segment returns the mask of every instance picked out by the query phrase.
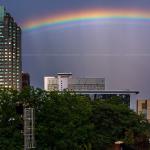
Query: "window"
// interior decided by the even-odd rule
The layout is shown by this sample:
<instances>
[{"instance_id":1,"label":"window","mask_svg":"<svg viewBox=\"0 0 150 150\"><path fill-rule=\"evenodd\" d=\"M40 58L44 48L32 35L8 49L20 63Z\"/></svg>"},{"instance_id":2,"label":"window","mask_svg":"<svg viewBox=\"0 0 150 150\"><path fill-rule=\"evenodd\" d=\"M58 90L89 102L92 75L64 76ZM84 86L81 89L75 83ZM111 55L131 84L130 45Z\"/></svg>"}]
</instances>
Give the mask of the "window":
<instances>
[{"instance_id":1,"label":"window","mask_svg":"<svg viewBox=\"0 0 150 150\"><path fill-rule=\"evenodd\" d=\"M142 104L142 109L147 109L147 103L145 102L143 103Z\"/></svg>"}]
</instances>

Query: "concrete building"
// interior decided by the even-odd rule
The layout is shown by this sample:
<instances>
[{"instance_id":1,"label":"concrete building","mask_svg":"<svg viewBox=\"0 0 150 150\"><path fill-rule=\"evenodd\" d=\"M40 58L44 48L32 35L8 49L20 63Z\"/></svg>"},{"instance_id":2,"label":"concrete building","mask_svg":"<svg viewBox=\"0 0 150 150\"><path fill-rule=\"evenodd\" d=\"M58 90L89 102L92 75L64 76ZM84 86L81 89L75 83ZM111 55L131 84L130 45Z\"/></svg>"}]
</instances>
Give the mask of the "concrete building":
<instances>
[{"instance_id":1,"label":"concrete building","mask_svg":"<svg viewBox=\"0 0 150 150\"><path fill-rule=\"evenodd\" d=\"M78 94L85 95L91 98L91 100L102 99L106 100L109 99L110 99L115 96L119 96L124 104L126 104L132 109L136 111L136 102L137 96L139 92L138 91L122 90L105 90L105 79L103 78L77 78L73 77L71 73L58 73L57 76L48 76L44 77L44 89L48 91L54 91L54 90L62 92L60 91L63 91L65 89L76 92Z\"/></svg>"},{"instance_id":2,"label":"concrete building","mask_svg":"<svg viewBox=\"0 0 150 150\"><path fill-rule=\"evenodd\" d=\"M76 78L72 76L72 73L58 73L57 76L50 76L44 77L44 89L48 91L52 91L56 90L61 91L66 90L64 89L71 91L78 91L95 90L105 90L105 79L103 78Z\"/></svg>"},{"instance_id":3,"label":"concrete building","mask_svg":"<svg viewBox=\"0 0 150 150\"><path fill-rule=\"evenodd\" d=\"M30 86L30 77L29 73L23 73L22 71L22 89L24 89L26 87Z\"/></svg>"},{"instance_id":4,"label":"concrete building","mask_svg":"<svg viewBox=\"0 0 150 150\"><path fill-rule=\"evenodd\" d=\"M93 90L89 91L76 91L77 94L86 95L88 96L93 100L99 99L104 100L108 100L114 98L112 97L117 97L121 98L123 104L125 104L129 106L130 108L131 109L135 111L136 111L136 100L138 96L139 92L139 91L122 90L102 90L104 91L98 90Z\"/></svg>"},{"instance_id":5,"label":"concrete building","mask_svg":"<svg viewBox=\"0 0 150 150\"><path fill-rule=\"evenodd\" d=\"M143 100L140 99L140 101L138 98L137 103L137 113L139 114L143 114L146 119L150 122L150 98L148 101L147 99Z\"/></svg>"},{"instance_id":6,"label":"concrete building","mask_svg":"<svg viewBox=\"0 0 150 150\"><path fill-rule=\"evenodd\" d=\"M21 30L9 13L7 12L6 11L4 7L0 5L0 88L10 88L18 90L20 90L22 85L21 84L21 72L22 68L21 67Z\"/></svg>"}]
</instances>

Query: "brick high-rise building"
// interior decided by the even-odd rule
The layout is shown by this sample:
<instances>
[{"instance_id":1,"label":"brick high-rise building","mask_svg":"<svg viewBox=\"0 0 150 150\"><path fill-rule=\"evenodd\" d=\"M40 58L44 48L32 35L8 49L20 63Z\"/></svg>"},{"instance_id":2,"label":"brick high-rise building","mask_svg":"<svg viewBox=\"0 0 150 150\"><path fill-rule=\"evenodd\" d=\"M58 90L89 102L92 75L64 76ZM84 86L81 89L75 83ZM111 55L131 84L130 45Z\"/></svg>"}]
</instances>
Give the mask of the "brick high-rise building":
<instances>
[{"instance_id":1,"label":"brick high-rise building","mask_svg":"<svg viewBox=\"0 0 150 150\"><path fill-rule=\"evenodd\" d=\"M4 7L0 5L0 88L9 88L19 90L21 89L21 69L22 71L21 64L21 29L16 23L9 13L7 12L6 11Z\"/></svg>"},{"instance_id":2,"label":"brick high-rise building","mask_svg":"<svg viewBox=\"0 0 150 150\"><path fill-rule=\"evenodd\" d=\"M29 73L23 73L22 71L22 89L26 88L24 87L29 87L30 85L30 77Z\"/></svg>"}]
</instances>

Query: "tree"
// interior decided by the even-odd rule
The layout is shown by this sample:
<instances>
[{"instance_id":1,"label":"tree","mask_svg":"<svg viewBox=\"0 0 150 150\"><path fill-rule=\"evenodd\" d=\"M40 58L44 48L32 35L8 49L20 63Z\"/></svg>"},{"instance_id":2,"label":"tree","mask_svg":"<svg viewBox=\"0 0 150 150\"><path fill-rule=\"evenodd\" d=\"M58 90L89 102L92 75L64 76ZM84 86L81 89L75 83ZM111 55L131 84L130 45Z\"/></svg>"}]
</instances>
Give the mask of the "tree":
<instances>
[{"instance_id":1,"label":"tree","mask_svg":"<svg viewBox=\"0 0 150 150\"><path fill-rule=\"evenodd\" d=\"M127 105L122 104L120 98L114 98L109 100L103 101L105 100L90 101L88 97L65 91L61 93L56 91L54 92L49 92L39 89L30 88L26 88L20 92L12 90L0 90L0 150L19 150L23 148L23 135L18 127L23 121L22 116L17 112L16 107L19 103L25 107L33 107L35 110L35 119L36 149L43 150L92 150L107 149L111 147L114 142L120 140L124 142L126 147L130 148L137 149L136 145L140 146L145 144L150 136L150 124L143 117L138 115L127 107Z\"/></svg>"},{"instance_id":2,"label":"tree","mask_svg":"<svg viewBox=\"0 0 150 150\"><path fill-rule=\"evenodd\" d=\"M39 144L38 148L41 149L41 145L45 146L45 148L54 149L64 150L65 149L77 149L83 146L84 145L88 145L89 143L90 137L93 127L93 126L90 122L89 118L92 110L89 101L86 100L85 97L80 96L76 95L72 95L68 92L65 92L60 94L56 92L51 92L53 93L49 93L49 97L43 106L43 107L38 115L38 123L37 121L38 129L38 135L37 139L39 143Z\"/></svg>"},{"instance_id":3,"label":"tree","mask_svg":"<svg viewBox=\"0 0 150 150\"><path fill-rule=\"evenodd\" d=\"M150 124L142 117L138 115L127 107L126 105L119 103L114 103L114 101L103 101L97 100L99 101L92 102L93 107L92 111L93 109L92 121L95 126L94 131L95 129L94 133L96 133L93 139L92 146L94 150L98 150L101 146L101 149L105 149L116 141L122 141L127 145L129 145L135 147L134 145L137 145L139 142L139 138L141 143L141 142L146 141L149 136L150 132L149 130L150 128Z\"/></svg>"},{"instance_id":4,"label":"tree","mask_svg":"<svg viewBox=\"0 0 150 150\"><path fill-rule=\"evenodd\" d=\"M6 90L0 90L0 149L3 150L18 150L22 149L23 145L23 137L20 130L17 128L19 123L21 123L21 119L20 117L16 112L16 107L17 93L18 95L17 91L10 90L4 89Z\"/></svg>"}]
</instances>

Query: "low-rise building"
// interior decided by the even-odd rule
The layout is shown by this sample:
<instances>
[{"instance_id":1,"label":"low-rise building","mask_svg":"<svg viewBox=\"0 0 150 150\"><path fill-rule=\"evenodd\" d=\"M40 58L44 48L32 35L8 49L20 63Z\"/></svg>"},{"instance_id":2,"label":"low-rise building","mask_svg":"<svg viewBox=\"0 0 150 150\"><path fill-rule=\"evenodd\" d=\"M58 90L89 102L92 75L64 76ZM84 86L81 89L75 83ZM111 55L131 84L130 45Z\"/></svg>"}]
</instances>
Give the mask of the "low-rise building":
<instances>
[{"instance_id":1,"label":"low-rise building","mask_svg":"<svg viewBox=\"0 0 150 150\"><path fill-rule=\"evenodd\" d=\"M143 114L146 119L150 122L150 99L146 99L142 100L143 99L138 99L137 102L137 113L139 114Z\"/></svg>"},{"instance_id":2,"label":"low-rise building","mask_svg":"<svg viewBox=\"0 0 150 150\"><path fill-rule=\"evenodd\" d=\"M61 91L65 90L74 91L78 91L95 90L105 90L105 79L103 78L77 78L72 76L72 73L58 73L57 76L48 76L44 77L44 89L48 91L55 91L53 90Z\"/></svg>"},{"instance_id":3,"label":"low-rise building","mask_svg":"<svg viewBox=\"0 0 150 150\"><path fill-rule=\"evenodd\" d=\"M78 94L85 95L91 98L91 100L101 99L106 100L110 99L115 96L115 97L118 96L121 98L122 102L123 103L128 105L131 109L136 111L136 102L137 96L139 92L138 91L122 90L105 90L105 79L103 78L77 78L72 76L72 73L58 73L57 76L48 76L44 77L44 89L47 91L58 91L63 92L61 91L67 90L72 91Z\"/></svg>"}]
</instances>

